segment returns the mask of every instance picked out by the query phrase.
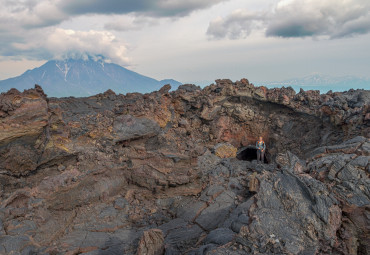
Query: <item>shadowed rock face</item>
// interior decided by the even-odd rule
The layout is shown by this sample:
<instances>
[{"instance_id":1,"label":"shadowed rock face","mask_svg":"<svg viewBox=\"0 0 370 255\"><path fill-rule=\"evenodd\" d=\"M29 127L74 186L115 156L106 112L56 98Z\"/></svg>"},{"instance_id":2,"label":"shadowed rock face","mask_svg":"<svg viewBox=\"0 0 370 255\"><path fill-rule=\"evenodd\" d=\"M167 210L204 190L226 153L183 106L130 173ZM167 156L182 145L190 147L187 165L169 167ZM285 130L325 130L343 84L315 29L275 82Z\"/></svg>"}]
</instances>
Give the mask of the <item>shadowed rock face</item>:
<instances>
[{"instance_id":1,"label":"shadowed rock face","mask_svg":"<svg viewBox=\"0 0 370 255\"><path fill-rule=\"evenodd\" d=\"M370 91L361 90L321 95L315 91L295 93L291 88L273 89L254 86L244 79L235 83L228 80L217 80L215 84L202 89L193 85L184 85L172 93L168 85L154 93L117 95L110 91L88 98L48 98L38 86L22 93L12 90L0 95L0 254L162 254L230 254L367 254L370 250L369 235L370 189L369 171L370 148ZM255 142L259 136L263 136L267 146L268 164L257 165L253 155Z\"/></svg>"},{"instance_id":2,"label":"shadowed rock face","mask_svg":"<svg viewBox=\"0 0 370 255\"><path fill-rule=\"evenodd\" d=\"M243 148L241 148L241 149L236 156L237 159L242 160L250 161L257 160L257 150L255 146L251 145L250 146ZM271 157L267 149L265 150L264 159L264 163L267 164L271 161Z\"/></svg>"}]
</instances>

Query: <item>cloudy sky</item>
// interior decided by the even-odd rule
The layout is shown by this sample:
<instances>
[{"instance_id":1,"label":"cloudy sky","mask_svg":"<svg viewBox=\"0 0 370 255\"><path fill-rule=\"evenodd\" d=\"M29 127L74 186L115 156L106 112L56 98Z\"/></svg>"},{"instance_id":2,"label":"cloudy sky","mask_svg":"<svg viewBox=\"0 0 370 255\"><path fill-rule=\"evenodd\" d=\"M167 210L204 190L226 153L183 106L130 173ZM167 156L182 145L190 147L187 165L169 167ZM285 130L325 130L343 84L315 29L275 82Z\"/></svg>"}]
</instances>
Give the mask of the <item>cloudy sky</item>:
<instances>
[{"instance_id":1,"label":"cloudy sky","mask_svg":"<svg viewBox=\"0 0 370 255\"><path fill-rule=\"evenodd\" d=\"M108 60L148 76L158 79L173 78L182 82L190 82L199 83L211 81L217 78L228 78L235 80L245 77L252 81L275 81L304 76L314 73L318 73L336 76L349 75L370 78L370 0L161 0L0 0L0 80L18 75L31 68L39 66L48 60L81 56L85 54L105 56Z\"/></svg>"}]
</instances>

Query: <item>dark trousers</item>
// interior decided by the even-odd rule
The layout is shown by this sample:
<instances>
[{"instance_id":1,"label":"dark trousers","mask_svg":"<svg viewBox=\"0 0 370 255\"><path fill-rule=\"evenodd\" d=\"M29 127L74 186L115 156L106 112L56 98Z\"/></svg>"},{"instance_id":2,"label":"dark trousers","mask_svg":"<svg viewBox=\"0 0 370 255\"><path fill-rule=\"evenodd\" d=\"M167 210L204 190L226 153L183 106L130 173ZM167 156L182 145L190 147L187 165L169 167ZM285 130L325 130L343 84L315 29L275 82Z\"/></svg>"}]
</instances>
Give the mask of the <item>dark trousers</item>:
<instances>
[{"instance_id":1,"label":"dark trousers","mask_svg":"<svg viewBox=\"0 0 370 255\"><path fill-rule=\"evenodd\" d=\"M264 156L265 152L261 150L257 149L257 162L262 161L260 162L264 163Z\"/></svg>"}]
</instances>

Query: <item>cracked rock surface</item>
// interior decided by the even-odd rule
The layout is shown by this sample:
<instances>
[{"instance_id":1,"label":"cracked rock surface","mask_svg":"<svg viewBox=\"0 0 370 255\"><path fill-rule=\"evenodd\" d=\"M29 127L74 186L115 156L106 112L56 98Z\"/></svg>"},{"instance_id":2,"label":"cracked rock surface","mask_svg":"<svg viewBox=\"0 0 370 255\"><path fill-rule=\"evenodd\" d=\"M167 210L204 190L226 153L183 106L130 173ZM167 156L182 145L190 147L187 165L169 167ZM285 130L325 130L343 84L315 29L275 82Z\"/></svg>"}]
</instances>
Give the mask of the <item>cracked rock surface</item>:
<instances>
[{"instance_id":1,"label":"cracked rock surface","mask_svg":"<svg viewBox=\"0 0 370 255\"><path fill-rule=\"evenodd\" d=\"M0 254L86 254L90 255L113 254L196 254L369 254L370 250L370 92L366 90L351 90L346 92L321 94L316 91L301 91L297 94L291 88L271 89L253 86L245 78L234 83L229 80L219 80L204 89L191 85L183 85L171 93L169 85L149 94L116 95L112 91L86 98L48 98L39 86L21 93L14 89L0 95ZM256 164L254 143L262 135L267 145L267 164Z\"/></svg>"}]
</instances>

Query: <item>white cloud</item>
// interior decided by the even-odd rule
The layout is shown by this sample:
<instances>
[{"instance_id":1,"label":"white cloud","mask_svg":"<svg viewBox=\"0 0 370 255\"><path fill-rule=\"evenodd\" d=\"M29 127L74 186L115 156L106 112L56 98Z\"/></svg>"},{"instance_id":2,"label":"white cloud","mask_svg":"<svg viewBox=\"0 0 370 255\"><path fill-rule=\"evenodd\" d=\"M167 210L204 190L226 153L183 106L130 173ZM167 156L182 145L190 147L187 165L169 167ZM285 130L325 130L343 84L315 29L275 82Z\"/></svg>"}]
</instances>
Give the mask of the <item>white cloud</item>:
<instances>
[{"instance_id":1,"label":"white cloud","mask_svg":"<svg viewBox=\"0 0 370 255\"><path fill-rule=\"evenodd\" d=\"M159 20L155 18L149 17L130 15L121 15L117 17L115 17L108 22L104 25L104 28L108 30L121 31L125 31L140 30L148 26L158 25L160 22Z\"/></svg>"},{"instance_id":2,"label":"white cloud","mask_svg":"<svg viewBox=\"0 0 370 255\"><path fill-rule=\"evenodd\" d=\"M238 9L231 13L228 17L224 18L219 17L210 22L207 32L208 35L217 39L225 37L232 39L237 39L247 37L251 33L253 29L260 27L264 20L261 14Z\"/></svg>"},{"instance_id":3,"label":"white cloud","mask_svg":"<svg viewBox=\"0 0 370 255\"><path fill-rule=\"evenodd\" d=\"M55 55L54 57L64 58L66 55L83 53L84 54L101 55L116 63L127 65L130 60L127 56L127 48L124 42L116 38L116 36L109 32L105 31L96 31L92 30L88 31L82 31L66 30L58 28L47 39L45 43L45 48L47 49Z\"/></svg>"},{"instance_id":4,"label":"white cloud","mask_svg":"<svg viewBox=\"0 0 370 255\"><path fill-rule=\"evenodd\" d=\"M104 56L107 60L124 65L128 65L130 61L127 55L127 47L124 41L118 39L115 35L107 31L97 31L93 30L87 31L78 31L67 29L55 28L57 29L38 30L28 41L11 43L9 47L20 55L27 55L31 59L60 59L70 57L83 57L84 55L99 56ZM43 32L48 35L43 36Z\"/></svg>"}]
</instances>

